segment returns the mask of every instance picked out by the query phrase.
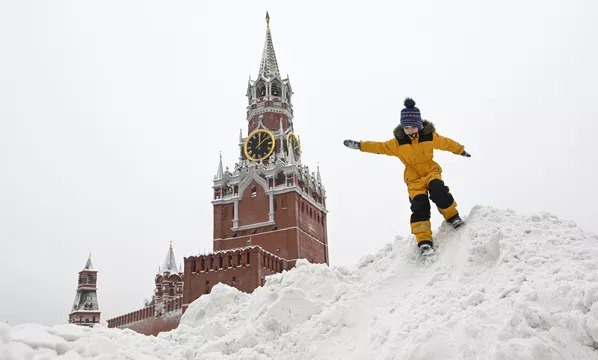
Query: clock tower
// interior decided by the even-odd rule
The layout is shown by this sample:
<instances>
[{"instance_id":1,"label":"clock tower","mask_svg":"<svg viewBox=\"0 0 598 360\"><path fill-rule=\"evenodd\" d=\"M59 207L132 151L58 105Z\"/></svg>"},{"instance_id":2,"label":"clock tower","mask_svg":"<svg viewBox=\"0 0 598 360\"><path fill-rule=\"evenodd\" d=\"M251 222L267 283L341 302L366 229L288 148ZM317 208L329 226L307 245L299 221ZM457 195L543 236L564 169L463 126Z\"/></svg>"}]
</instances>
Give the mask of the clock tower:
<instances>
[{"instance_id":1,"label":"clock tower","mask_svg":"<svg viewBox=\"0 0 598 360\"><path fill-rule=\"evenodd\" d=\"M299 135L295 132L292 99L293 92L288 76L282 79L274 49L270 25L270 16L266 14L266 36L257 78L248 82L247 91L246 136L242 129L239 136L239 159L231 172L228 167L223 171L221 156L213 184L214 196L213 200L214 216L213 249L219 251L256 245L288 262L291 267L298 258L304 258L313 263L329 263L328 250L326 196L319 169L314 173L302 161L302 150Z\"/></svg>"}]
</instances>

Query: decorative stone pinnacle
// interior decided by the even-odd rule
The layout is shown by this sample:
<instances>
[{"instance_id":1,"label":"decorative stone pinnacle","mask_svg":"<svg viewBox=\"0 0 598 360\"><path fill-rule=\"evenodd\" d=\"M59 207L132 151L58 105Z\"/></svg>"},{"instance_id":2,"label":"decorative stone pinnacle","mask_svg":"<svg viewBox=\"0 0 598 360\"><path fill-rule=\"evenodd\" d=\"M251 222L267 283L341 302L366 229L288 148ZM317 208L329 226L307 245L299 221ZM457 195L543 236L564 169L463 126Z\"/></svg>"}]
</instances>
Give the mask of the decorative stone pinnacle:
<instances>
[{"instance_id":1,"label":"decorative stone pinnacle","mask_svg":"<svg viewBox=\"0 0 598 360\"><path fill-rule=\"evenodd\" d=\"M222 163L222 152L220 152L219 158L219 162L218 166L217 173L214 178L215 180L220 179L224 176L223 168Z\"/></svg>"},{"instance_id":2,"label":"decorative stone pinnacle","mask_svg":"<svg viewBox=\"0 0 598 360\"><path fill-rule=\"evenodd\" d=\"M270 27L270 19L268 11L267 10L266 15L267 28L269 31Z\"/></svg>"}]
</instances>

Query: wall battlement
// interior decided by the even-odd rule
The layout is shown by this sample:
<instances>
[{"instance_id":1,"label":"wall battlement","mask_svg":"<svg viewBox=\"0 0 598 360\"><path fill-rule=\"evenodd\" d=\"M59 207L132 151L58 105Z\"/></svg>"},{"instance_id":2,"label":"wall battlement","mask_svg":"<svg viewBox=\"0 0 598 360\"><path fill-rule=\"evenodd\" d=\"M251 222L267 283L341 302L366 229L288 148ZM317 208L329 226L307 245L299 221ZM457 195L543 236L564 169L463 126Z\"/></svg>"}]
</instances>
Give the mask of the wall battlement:
<instances>
[{"instance_id":1,"label":"wall battlement","mask_svg":"<svg viewBox=\"0 0 598 360\"><path fill-rule=\"evenodd\" d=\"M262 267L275 272L281 272L287 269L287 261L284 259L266 251L260 247L255 245L245 247L218 251L213 253L202 255L193 256L184 259L186 272L187 268L191 273L201 273L236 270L238 268L243 268L250 267L252 263L258 261Z\"/></svg>"},{"instance_id":2,"label":"wall battlement","mask_svg":"<svg viewBox=\"0 0 598 360\"><path fill-rule=\"evenodd\" d=\"M195 300L201 296L210 293L213 286L221 282L244 292L250 293L258 287L264 285L266 276L288 270L292 267L290 262L265 250L261 246L253 245L245 247L223 250L208 254L193 256L184 259L185 264L184 270L183 311Z\"/></svg>"}]
</instances>

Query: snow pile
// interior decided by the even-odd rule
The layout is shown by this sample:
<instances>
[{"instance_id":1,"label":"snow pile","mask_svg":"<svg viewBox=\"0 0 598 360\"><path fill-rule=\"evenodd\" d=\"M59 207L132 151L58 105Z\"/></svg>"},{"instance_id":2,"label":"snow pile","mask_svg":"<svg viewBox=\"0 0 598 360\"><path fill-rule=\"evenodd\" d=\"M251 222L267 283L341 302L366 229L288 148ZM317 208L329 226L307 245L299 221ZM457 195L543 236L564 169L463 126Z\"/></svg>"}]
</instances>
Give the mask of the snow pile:
<instances>
[{"instance_id":1,"label":"snow pile","mask_svg":"<svg viewBox=\"0 0 598 360\"><path fill-rule=\"evenodd\" d=\"M598 359L598 236L584 232L573 223L561 220L547 212L523 217L513 211L476 206L471 212L464 227L456 231L443 224L436 233L437 261L427 266L418 263L413 237L399 238L374 255L367 256L354 266L330 267L299 262L294 270L268 277L266 285L249 295L221 284L214 287L212 293L197 300L187 310L178 329L155 337L147 337L128 331L100 328L89 329L66 325L50 327L29 324L12 327L0 324L0 359L45 359L59 355L65 359L96 358L165 359L534 359Z\"/></svg>"}]
</instances>

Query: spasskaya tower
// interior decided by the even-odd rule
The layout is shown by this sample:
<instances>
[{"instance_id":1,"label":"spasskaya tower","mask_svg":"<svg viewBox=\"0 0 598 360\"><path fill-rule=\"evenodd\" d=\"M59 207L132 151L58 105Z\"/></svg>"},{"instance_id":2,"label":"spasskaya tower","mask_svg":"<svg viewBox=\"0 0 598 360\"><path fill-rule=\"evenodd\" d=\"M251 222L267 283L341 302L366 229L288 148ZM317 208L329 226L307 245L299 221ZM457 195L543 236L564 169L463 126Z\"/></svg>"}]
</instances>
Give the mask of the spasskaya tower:
<instances>
[{"instance_id":1,"label":"spasskaya tower","mask_svg":"<svg viewBox=\"0 0 598 360\"><path fill-rule=\"evenodd\" d=\"M297 258L304 258L314 263L329 263L328 253L326 196L319 169L311 173L308 166L302 163L302 149L300 139L294 128L292 97L293 93L289 79L281 77L272 39L269 14L266 14L267 30L258 74L255 80L249 80L247 90L247 136L241 130L238 143L239 159L231 171L223 169L221 157L213 184L214 194L213 204L214 216L213 249L219 251L255 245L293 264Z\"/></svg>"}]
</instances>

